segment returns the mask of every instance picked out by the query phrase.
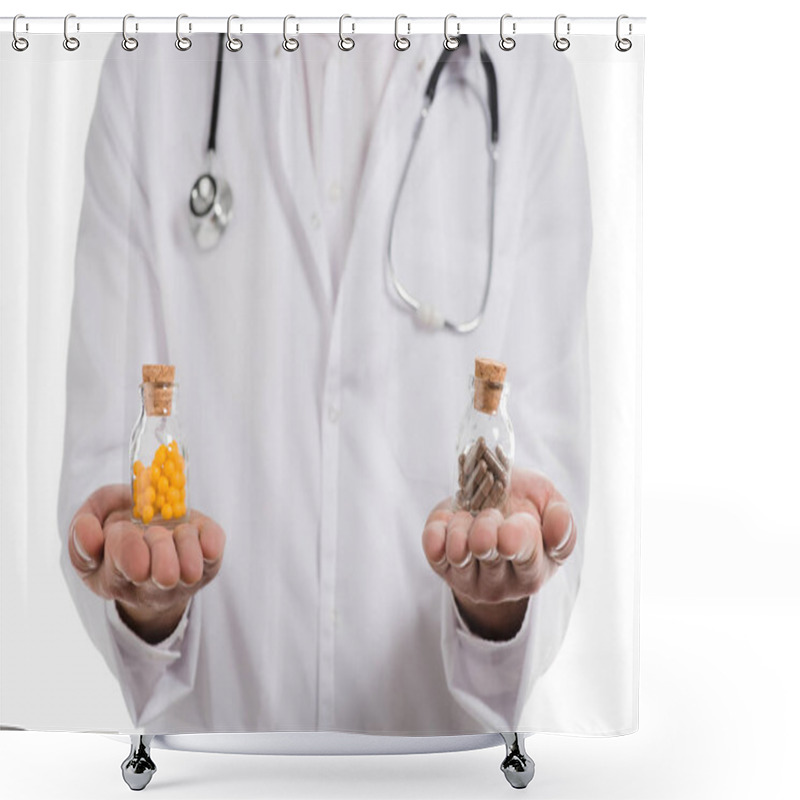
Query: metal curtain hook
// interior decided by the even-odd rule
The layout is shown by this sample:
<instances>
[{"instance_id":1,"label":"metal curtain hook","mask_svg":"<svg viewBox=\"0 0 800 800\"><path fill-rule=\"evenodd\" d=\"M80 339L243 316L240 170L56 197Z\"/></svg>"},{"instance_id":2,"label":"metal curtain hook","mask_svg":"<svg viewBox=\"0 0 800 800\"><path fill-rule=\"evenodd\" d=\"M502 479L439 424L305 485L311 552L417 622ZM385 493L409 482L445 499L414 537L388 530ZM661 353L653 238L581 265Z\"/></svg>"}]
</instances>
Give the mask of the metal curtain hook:
<instances>
[{"instance_id":1,"label":"metal curtain hook","mask_svg":"<svg viewBox=\"0 0 800 800\"><path fill-rule=\"evenodd\" d=\"M450 35L448 29L450 19L457 19L456 14L447 14L444 20L444 45L445 49L452 51L458 48L459 42L458 36L460 35L460 22L456 21L456 36Z\"/></svg>"},{"instance_id":2,"label":"metal curtain hook","mask_svg":"<svg viewBox=\"0 0 800 800\"><path fill-rule=\"evenodd\" d=\"M127 31L127 21L130 19L134 19L134 15L128 14L123 17L122 28L122 40L121 44L122 48L129 52L136 50L139 44L136 38L128 36ZM138 32L138 24L135 24L135 28Z\"/></svg>"},{"instance_id":3,"label":"metal curtain hook","mask_svg":"<svg viewBox=\"0 0 800 800\"><path fill-rule=\"evenodd\" d=\"M68 30L68 23L70 19L74 19L77 15L69 13L64 17L64 36L63 47L70 52L77 50L80 45L80 41L75 37L69 35Z\"/></svg>"},{"instance_id":4,"label":"metal curtain hook","mask_svg":"<svg viewBox=\"0 0 800 800\"><path fill-rule=\"evenodd\" d=\"M410 39L399 36L399 21L402 19L408 19L406 15L402 14L395 17L395 38L394 47L399 51L404 51L409 49L411 45ZM407 33L409 36L411 31L409 21L407 24Z\"/></svg>"},{"instance_id":5,"label":"metal curtain hook","mask_svg":"<svg viewBox=\"0 0 800 800\"><path fill-rule=\"evenodd\" d=\"M505 20L512 19L512 14L503 14L500 20L500 38L499 47L505 51L510 51L516 46L516 42L514 38L505 34L504 30ZM512 21L512 34L516 34L516 23Z\"/></svg>"},{"instance_id":6,"label":"metal curtain hook","mask_svg":"<svg viewBox=\"0 0 800 800\"><path fill-rule=\"evenodd\" d=\"M226 47L231 52L237 52L241 50L243 46L242 40L233 36L231 27L232 21L240 18L236 15L232 15L228 17L227 24L227 36Z\"/></svg>"},{"instance_id":7,"label":"metal curtain hook","mask_svg":"<svg viewBox=\"0 0 800 800\"><path fill-rule=\"evenodd\" d=\"M345 19L353 19L349 14L343 14L339 20L339 39L338 46L343 51L349 51L353 49L355 45L354 39L350 37L344 37L343 32L343 24ZM355 33L355 23L351 23L351 32Z\"/></svg>"},{"instance_id":8,"label":"metal curtain hook","mask_svg":"<svg viewBox=\"0 0 800 800\"><path fill-rule=\"evenodd\" d=\"M295 52L299 47L299 42L297 38L291 37L288 36L288 26L289 20L294 20L297 18L291 15L287 15L284 19L283 30L283 36L284 40L282 44L283 49L289 52ZM299 25L296 25L296 32L299 32Z\"/></svg>"},{"instance_id":9,"label":"metal curtain hook","mask_svg":"<svg viewBox=\"0 0 800 800\"><path fill-rule=\"evenodd\" d=\"M175 44L177 49L181 51L186 51L192 47L192 41L189 37L181 35L180 26L181 20L188 18L188 14L179 14L176 19L176 40ZM188 29L191 31L191 22Z\"/></svg>"},{"instance_id":10,"label":"metal curtain hook","mask_svg":"<svg viewBox=\"0 0 800 800\"><path fill-rule=\"evenodd\" d=\"M13 18L12 33L13 38L12 41L12 48L18 52L23 52L28 48L29 44L27 39L18 35L17 30L17 24L19 19L25 19L25 15L18 14ZM27 29L27 23L26 25L26 31Z\"/></svg>"},{"instance_id":11,"label":"metal curtain hook","mask_svg":"<svg viewBox=\"0 0 800 800\"><path fill-rule=\"evenodd\" d=\"M628 15L621 15L617 18L616 25L616 39L615 46L618 51L622 52L626 52L630 50L632 46L631 40L627 38L622 38L620 34L621 26L621 21L624 19L628 19ZM632 34L632 25L628 22L628 34Z\"/></svg>"},{"instance_id":12,"label":"metal curtain hook","mask_svg":"<svg viewBox=\"0 0 800 800\"><path fill-rule=\"evenodd\" d=\"M564 14L560 14L555 17L554 26L554 41L553 45L556 50L563 52L570 48L570 42L568 38L560 36L558 29L560 20L568 18ZM567 21L566 30L568 36L570 32L570 23Z\"/></svg>"}]
</instances>

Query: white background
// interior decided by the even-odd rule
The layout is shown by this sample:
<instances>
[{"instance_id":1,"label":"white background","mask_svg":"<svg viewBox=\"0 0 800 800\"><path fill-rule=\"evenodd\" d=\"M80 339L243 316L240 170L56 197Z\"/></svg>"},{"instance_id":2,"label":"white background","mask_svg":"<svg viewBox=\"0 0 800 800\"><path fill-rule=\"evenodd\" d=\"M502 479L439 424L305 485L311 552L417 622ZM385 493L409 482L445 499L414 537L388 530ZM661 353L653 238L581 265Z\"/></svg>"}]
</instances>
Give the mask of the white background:
<instances>
[{"instance_id":1,"label":"white background","mask_svg":"<svg viewBox=\"0 0 800 800\"><path fill-rule=\"evenodd\" d=\"M196 1L193 7L139 0L134 6L86 1L79 8L46 1L18 10L29 15L191 14L418 14L615 16L620 13L648 16L645 80L645 227L643 359L643 486L640 731L633 736L607 740L538 736L528 742L539 768L529 792L540 798L795 797L798 779L792 768L798 747L800 594L795 565L800 562L800 525L793 510L800 474L798 347L800 340L800 258L794 232L798 225L797 66L790 44L800 22L799 10L782 3L643 3L624 8L604 2L572 2L568 8L544 3L496 7L486 2L408 4L403 8L363 0L338 8L318 1L274 8L240 0L236 8ZM508 797L496 750L436 756L320 758L213 756L155 751L160 771L146 792L168 798L255 797ZM0 752L5 797L127 797L117 768L128 748L100 736L2 732Z\"/></svg>"}]
</instances>

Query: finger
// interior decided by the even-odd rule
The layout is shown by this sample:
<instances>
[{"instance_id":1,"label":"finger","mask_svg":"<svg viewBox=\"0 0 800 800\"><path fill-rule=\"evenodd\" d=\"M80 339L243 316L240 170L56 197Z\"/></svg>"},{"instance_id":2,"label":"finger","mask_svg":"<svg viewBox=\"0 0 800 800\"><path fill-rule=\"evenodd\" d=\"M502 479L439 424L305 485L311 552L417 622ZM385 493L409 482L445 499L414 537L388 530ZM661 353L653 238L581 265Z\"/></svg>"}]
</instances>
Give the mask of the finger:
<instances>
[{"instance_id":1,"label":"finger","mask_svg":"<svg viewBox=\"0 0 800 800\"><path fill-rule=\"evenodd\" d=\"M94 492L77 511L71 523L68 538L68 551L72 564L81 575L86 576L96 571L102 562L105 537L103 533L104 524L110 514L130 507L130 488L121 484L102 487Z\"/></svg>"},{"instance_id":2,"label":"finger","mask_svg":"<svg viewBox=\"0 0 800 800\"><path fill-rule=\"evenodd\" d=\"M176 586L180 578L180 565L172 532L161 526L155 525L148 528L144 535L144 540L149 548L151 565L150 576L154 584L160 589L169 590Z\"/></svg>"},{"instance_id":3,"label":"finger","mask_svg":"<svg viewBox=\"0 0 800 800\"><path fill-rule=\"evenodd\" d=\"M447 522L445 518L430 516L423 531L422 538L423 550L430 565L437 573L442 574L447 570L448 564L445 550Z\"/></svg>"},{"instance_id":4,"label":"finger","mask_svg":"<svg viewBox=\"0 0 800 800\"><path fill-rule=\"evenodd\" d=\"M174 532L173 537L179 563L180 581L190 587L200 581L203 576L203 556L197 526L191 523L179 525Z\"/></svg>"},{"instance_id":5,"label":"finger","mask_svg":"<svg viewBox=\"0 0 800 800\"><path fill-rule=\"evenodd\" d=\"M72 521L68 541L68 548L69 556L74 568L84 577L93 574L99 567L103 559L104 539L105 539L100 521L93 515L89 513L78 513Z\"/></svg>"},{"instance_id":6,"label":"finger","mask_svg":"<svg viewBox=\"0 0 800 800\"><path fill-rule=\"evenodd\" d=\"M473 522L473 516L467 511L457 511L451 518L446 527L446 534L445 551L447 560L450 566L459 569L467 567L473 559L473 555L468 546L468 534Z\"/></svg>"},{"instance_id":7,"label":"finger","mask_svg":"<svg viewBox=\"0 0 800 800\"><path fill-rule=\"evenodd\" d=\"M475 518L469 531L468 538L468 546L475 558L482 562L491 562L498 561L497 536L499 527L504 519L502 512L495 508L482 511Z\"/></svg>"},{"instance_id":8,"label":"finger","mask_svg":"<svg viewBox=\"0 0 800 800\"><path fill-rule=\"evenodd\" d=\"M550 558L557 562L562 562L570 555L574 548L577 540L577 532L573 517L568 504L560 500L555 500L547 505L543 516L542 535L545 551Z\"/></svg>"},{"instance_id":9,"label":"finger","mask_svg":"<svg viewBox=\"0 0 800 800\"><path fill-rule=\"evenodd\" d=\"M224 551L226 540L226 536L222 528L210 518L198 513L193 516L192 520L198 529L202 555L206 571L211 567L219 567Z\"/></svg>"},{"instance_id":10,"label":"finger","mask_svg":"<svg viewBox=\"0 0 800 800\"><path fill-rule=\"evenodd\" d=\"M541 530L539 519L532 513L526 512L518 512L507 517L500 526L498 530L498 551L503 558L513 561L517 564L525 564L536 558L542 547Z\"/></svg>"},{"instance_id":11,"label":"finger","mask_svg":"<svg viewBox=\"0 0 800 800\"><path fill-rule=\"evenodd\" d=\"M118 521L106 526L105 531L106 536L104 565L106 582L109 588L120 582L120 578L125 581L136 584L144 583L150 575L150 551L143 538L141 530L129 521Z\"/></svg>"}]
</instances>

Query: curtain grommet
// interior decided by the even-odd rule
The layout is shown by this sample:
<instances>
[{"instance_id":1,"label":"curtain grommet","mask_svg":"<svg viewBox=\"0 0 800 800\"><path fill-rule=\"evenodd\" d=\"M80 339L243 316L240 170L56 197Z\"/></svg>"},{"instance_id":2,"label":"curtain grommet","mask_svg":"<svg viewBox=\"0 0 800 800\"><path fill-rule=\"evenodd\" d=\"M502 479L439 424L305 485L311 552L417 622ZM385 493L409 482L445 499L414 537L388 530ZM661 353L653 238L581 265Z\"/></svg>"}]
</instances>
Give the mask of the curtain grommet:
<instances>
[{"instance_id":1,"label":"curtain grommet","mask_svg":"<svg viewBox=\"0 0 800 800\"><path fill-rule=\"evenodd\" d=\"M395 49L401 52L408 50L411 45L410 39L407 38L411 31L409 22L406 23L407 29L407 36L400 36L399 31L399 23L401 19L408 19L407 15L401 14L396 16L395 21L395 38L394 45Z\"/></svg>"},{"instance_id":2,"label":"curtain grommet","mask_svg":"<svg viewBox=\"0 0 800 800\"><path fill-rule=\"evenodd\" d=\"M620 33L621 27L621 21L630 18L626 15L621 15L617 17L616 24L616 37L615 48L620 52L628 52L632 47L632 42L629 38L621 37ZM628 35L632 35L632 25L628 22Z\"/></svg>"},{"instance_id":3,"label":"curtain grommet","mask_svg":"<svg viewBox=\"0 0 800 800\"><path fill-rule=\"evenodd\" d=\"M443 44L444 48L450 51L453 51L457 49L460 43L459 37L460 35L460 23L455 14L448 14L444 19L444 40ZM456 35L454 36L449 33L449 21L452 19L456 19Z\"/></svg>"},{"instance_id":4,"label":"curtain grommet","mask_svg":"<svg viewBox=\"0 0 800 800\"><path fill-rule=\"evenodd\" d=\"M122 28L122 40L121 45L124 50L131 52L137 49L139 44L138 40L134 37L129 36L127 32L127 23L129 19L135 19L134 15L128 14L123 17ZM138 30L138 23L135 23L135 30Z\"/></svg>"},{"instance_id":5,"label":"curtain grommet","mask_svg":"<svg viewBox=\"0 0 800 800\"><path fill-rule=\"evenodd\" d=\"M15 51L20 52L24 52L29 46L29 40L18 35L17 28L18 20L25 19L25 15L19 14L13 18L12 33L12 46ZM27 23L26 25L26 31L27 29Z\"/></svg>"},{"instance_id":6,"label":"curtain grommet","mask_svg":"<svg viewBox=\"0 0 800 800\"><path fill-rule=\"evenodd\" d=\"M184 36L181 34L180 25L182 19L188 18L187 14L183 13L178 15L176 19L176 40L175 45L178 50L184 52L190 49L192 45L192 41L188 36ZM191 22L189 25L189 30L191 33Z\"/></svg>"},{"instance_id":7,"label":"curtain grommet","mask_svg":"<svg viewBox=\"0 0 800 800\"><path fill-rule=\"evenodd\" d=\"M564 52L569 49L571 43L567 36L569 36L571 27L569 20L566 24L566 36L559 36L559 21L568 17L564 14L560 14L555 17L554 24L554 40L553 45L556 50L560 52Z\"/></svg>"},{"instance_id":8,"label":"curtain grommet","mask_svg":"<svg viewBox=\"0 0 800 800\"><path fill-rule=\"evenodd\" d=\"M69 20L77 18L75 14L70 13L65 16L64 21L64 36L63 45L64 49L70 52L73 52L78 49L80 45L80 41L77 37L69 35L68 26ZM76 25L76 30L80 30L78 22Z\"/></svg>"},{"instance_id":9,"label":"curtain grommet","mask_svg":"<svg viewBox=\"0 0 800 800\"><path fill-rule=\"evenodd\" d=\"M516 33L516 25L511 14L503 14L500 20L500 38L499 47L506 52L513 50L516 45L516 41L513 37ZM512 35L507 35L505 32L505 21L508 19L512 19Z\"/></svg>"},{"instance_id":10,"label":"curtain grommet","mask_svg":"<svg viewBox=\"0 0 800 800\"><path fill-rule=\"evenodd\" d=\"M300 44L298 39L288 35L288 25L290 20L296 20L296 17L292 15L288 15L284 17L283 30L283 38L282 47L287 52L294 52L299 48ZM296 25L296 33L299 32L299 25Z\"/></svg>"},{"instance_id":11,"label":"curtain grommet","mask_svg":"<svg viewBox=\"0 0 800 800\"><path fill-rule=\"evenodd\" d=\"M345 37L343 33L343 25L345 19L352 19L351 15L345 14L339 18L339 40L338 45L339 49L345 52L353 50L355 45L355 41L351 36ZM351 33L355 33L355 24L351 22Z\"/></svg>"},{"instance_id":12,"label":"curtain grommet","mask_svg":"<svg viewBox=\"0 0 800 800\"><path fill-rule=\"evenodd\" d=\"M227 27L226 31L227 39L225 44L227 49L231 52L239 52L243 46L243 40L233 36L231 26L234 19L239 19L239 15L229 15L227 22Z\"/></svg>"}]
</instances>

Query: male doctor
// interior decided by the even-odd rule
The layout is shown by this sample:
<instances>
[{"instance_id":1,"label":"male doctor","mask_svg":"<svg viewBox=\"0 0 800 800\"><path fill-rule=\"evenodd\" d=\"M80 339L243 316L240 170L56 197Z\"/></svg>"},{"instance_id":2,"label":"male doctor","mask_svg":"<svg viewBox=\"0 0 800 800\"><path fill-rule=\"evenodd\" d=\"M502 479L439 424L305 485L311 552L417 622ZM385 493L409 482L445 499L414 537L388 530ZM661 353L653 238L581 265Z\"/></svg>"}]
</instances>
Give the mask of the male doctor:
<instances>
[{"instance_id":1,"label":"male doctor","mask_svg":"<svg viewBox=\"0 0 800 800\"><path fill-rule=\"evenodd\" d=\"M390 211L428 79L441 52L441 37L417 37L408 53L397 53L386 36L360 37L353 52L340 52L335 36L302 36L299 53L286 53L275 36L248 36L240 53L225 53L215 168L232 186L235 214L216 249L199 250L188 223L188 192L206 164L217 40L198 38L188 53L177 52L172 37L152 36L131 54L113 45L106 60L89 137L68 363L68 403L60 504L64 572L88 633L119 680L134 726L153 733L304 730L420 735L535 729L521 713L534 681L550 666L564 637L578 587L588 491L588 402L585 300L591 233L585 154L575 90L568 62L543 39L525 38L508 54L487 39L497 74L500 110L491 291L482 325L469 336L425 329L407 314L383 276ZM394 221L394 265L405 284L451 319L469 319L477 312L490 258L486 86L475 37L469 38L445 67ZM141 363L176 364L183 434L189 447L190 520L172 531L153 525L143 532L130 523L128 441L137 412ZM509 515L450 511L457 427L469 398L466 382L477 354L507 362L517 447Z\"/></svg>"}]
</instances>

